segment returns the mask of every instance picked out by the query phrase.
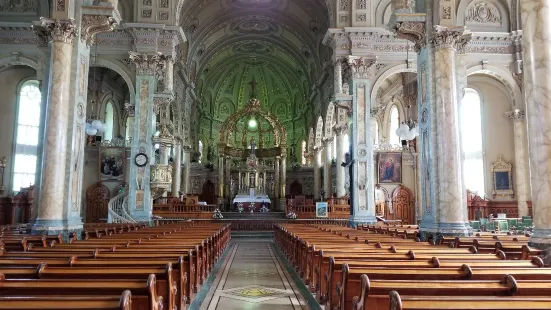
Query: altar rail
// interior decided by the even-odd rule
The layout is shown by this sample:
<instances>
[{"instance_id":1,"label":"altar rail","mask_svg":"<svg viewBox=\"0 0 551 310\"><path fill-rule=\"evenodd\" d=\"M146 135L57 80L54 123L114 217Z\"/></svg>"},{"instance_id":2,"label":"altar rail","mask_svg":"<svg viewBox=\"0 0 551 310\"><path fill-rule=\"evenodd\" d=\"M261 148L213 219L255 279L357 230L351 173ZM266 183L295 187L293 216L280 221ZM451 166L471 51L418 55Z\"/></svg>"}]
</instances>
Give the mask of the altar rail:
<instances>
[{"instance_id":1,"label":"altar rail","mask_svg":"<svg viewBox=\"0 0 551 310\"><path fill-rule=\"evenodd\" d=\"M298 219L294 220L288 219L265 219L261 220L247 219L198 219L194 220L176 219L156 219L154 224L158 226L161 225L186 221L190 221L198 223L231 223L231 231L273 231L278 224L292 223L303 224L332 225L347 226L349 223L349 219Z\"/></svg>"},{"instance_id":2,"label":"altar rail","mask_svg":"<svg viewBox=\"0 0 551 310\"><path fill-rule=\"evenodd\" d=\"M158 216L165 218L191 218L206 219L211 218L213 213L217 207L216 205L187 205L183 202L176 202L172 201L172 203L164 204L153 204L153 215Z\"/></svg>"},{"instance_id":3,"label":"altar rail","mask_svg":"<svg viewBox=\"0 0 551 310\"><path fill-rule=\"evenodd\" d=\"M292 210L297 214L297 218L302 219L316 218L316 205L303 205L299 206L288 207L287 214ZM333 219L342 219L350 217L350 205L328 205L328 218Z\"/></svg>"}]
</instances>

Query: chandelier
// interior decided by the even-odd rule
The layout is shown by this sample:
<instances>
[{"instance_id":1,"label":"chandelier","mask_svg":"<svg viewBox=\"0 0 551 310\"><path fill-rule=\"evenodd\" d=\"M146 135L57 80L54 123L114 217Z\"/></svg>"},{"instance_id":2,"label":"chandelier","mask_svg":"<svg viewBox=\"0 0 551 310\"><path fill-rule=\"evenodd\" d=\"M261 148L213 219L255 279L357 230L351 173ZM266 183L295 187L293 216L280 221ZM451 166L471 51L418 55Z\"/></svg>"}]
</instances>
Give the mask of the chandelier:
<instances>
[{"instance_id":1,"label":"chandelier","mask_svg":"<svg viewBox=\"0 0 551 310\"><path fill-rule=\"evenodd\" d=\"M407 106L406 104L407 109L408 117L399 127L396 131L396 135L400 137L401 140L404 140L409 141L414 140L418 135L419 137L419 130L417 126L417 121L413 120L410 116L410 112L411 104L408 102ZM415 98L407 98L409 102L409 100ZM414 96L407 96L410 97L416 97Z\"/></svg>"}]
</instances>

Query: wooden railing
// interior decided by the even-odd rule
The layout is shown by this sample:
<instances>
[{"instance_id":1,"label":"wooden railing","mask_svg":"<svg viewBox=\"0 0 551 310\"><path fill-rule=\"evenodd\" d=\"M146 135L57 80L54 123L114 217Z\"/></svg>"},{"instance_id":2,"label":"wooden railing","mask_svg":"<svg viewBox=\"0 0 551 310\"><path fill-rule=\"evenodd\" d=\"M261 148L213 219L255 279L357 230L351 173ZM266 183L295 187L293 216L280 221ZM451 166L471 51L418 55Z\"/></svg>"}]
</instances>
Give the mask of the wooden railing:
<instances>
[{"instance_id":1,"label":"wooden railing","mask_svg":"<svg viewBox=\"0 0 551 310\"><path fill-rule=\"evenodd\" d=\"M217 207L216 205L187 205L183 202L174 202L169 204L154 204L153 209L153 215L158 216L165 218L200 218L198 219L210 218Z\"/></svg>"},{"instance_id":2,"label":"wooden railing","mask_svg":"<svg viewBox=\"0 0 551 310\"><path fill-rule=\"evenodd\" d=\"M294 220L286 219L265 219L261 220L245 219L200 219L191 221L199 223L231 223L231 231L273 231L277 224L291 223L304 224L315 224L320 225L324 224L346 226L350 223L348 219L298 219ZM160 225L178 222L182 221L182 219L166 219L159 219L155 220L156 226Z\"/></svg>"}]
</instances>

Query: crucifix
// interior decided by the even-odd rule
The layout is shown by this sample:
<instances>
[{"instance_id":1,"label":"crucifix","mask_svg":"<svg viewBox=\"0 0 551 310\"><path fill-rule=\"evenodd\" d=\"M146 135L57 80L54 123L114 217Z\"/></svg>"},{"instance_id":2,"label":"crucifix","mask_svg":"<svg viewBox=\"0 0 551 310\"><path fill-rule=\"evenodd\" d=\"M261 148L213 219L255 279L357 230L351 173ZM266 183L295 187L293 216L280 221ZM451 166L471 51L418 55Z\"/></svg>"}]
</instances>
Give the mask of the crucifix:
<instances>
[{"instance_id":1,"label":"crucifix","mask_svg":"<svg viewBox=\"0 0 551 310\"><path fill-rule=\"evenodd\" d=\"M255 98L256 96L256 90L257 82L253 77L253 80L248 84L250 85L252 90L251 97L251 98Z\"/></svg>"}]
</instances>

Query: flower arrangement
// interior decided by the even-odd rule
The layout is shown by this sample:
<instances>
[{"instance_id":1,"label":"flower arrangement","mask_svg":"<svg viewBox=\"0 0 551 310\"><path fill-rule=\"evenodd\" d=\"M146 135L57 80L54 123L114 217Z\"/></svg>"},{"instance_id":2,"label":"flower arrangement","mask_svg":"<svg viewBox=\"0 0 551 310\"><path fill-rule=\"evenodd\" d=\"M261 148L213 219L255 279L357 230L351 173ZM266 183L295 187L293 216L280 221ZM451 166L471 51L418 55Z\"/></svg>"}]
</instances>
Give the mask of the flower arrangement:
<instances>
[{"instance_id":1,"label":"flower arrangement","mask_svg":"<svg viewBox=\"0 0 551 310\"><path fill-rule=\"evenodd\" d=\"M240 202L237 206L237 209L239 213L242 213L244 210L243 204L241 203Z\"/></svg>"},{"instance_id":2,"label":"flower arrangement","mask_svg":"<svg viewBox=\"0 0 551 310\"><path fill-rule=\"evenodd\" d=\"M215 219L223 219L223 216L220 210L217 207L213 213L212 218Z\"/></svg>"},{"instance_id":3,"label":"flower arrangement","mask_svg":"<svg viewBox=\"0 0 551 310\"><path fill-rule=\"evenodd\" d=\"M266 213L270 211L269 210L264 204L260 210L260 212Z\"/></svg>"},{"instance_id":4,"label":"flower arrangement","mask_svg":"<svg viewBox=\"0 0 551 310\"><path fill-rule=\"evenodd\" d=\"M289 219L296 219L297 217L296 213L292 210L290 210L290 212L285 216Z\"/></svg>"}]
</instances>

